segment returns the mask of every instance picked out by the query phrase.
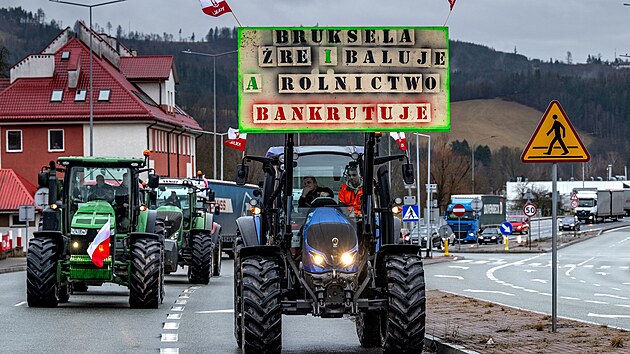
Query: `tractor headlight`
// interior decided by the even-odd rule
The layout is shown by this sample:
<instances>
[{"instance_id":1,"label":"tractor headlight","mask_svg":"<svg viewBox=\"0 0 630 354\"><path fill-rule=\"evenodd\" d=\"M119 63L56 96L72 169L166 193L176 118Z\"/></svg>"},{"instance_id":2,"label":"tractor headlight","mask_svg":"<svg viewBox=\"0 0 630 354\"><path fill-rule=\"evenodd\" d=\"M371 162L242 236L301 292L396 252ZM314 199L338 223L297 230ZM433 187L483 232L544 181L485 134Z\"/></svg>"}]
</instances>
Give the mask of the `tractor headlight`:
<instances>
[{"instance_id":1,"label":"tractor headlight","mask_svg":"<svg viewBox=\"0 0 630 354\"><path fill-rule=\"evenodd\" d=\"M75 241L76 242L73 242L72 246L74 249L78 249L80 246L79 242Z\"/></svg>"},{"instance_id":2,"label":"tractor headlight","mask_svg":"<svg viewBox=\"0 0 630 354\"><path fill-rule=\"evenodd\" d=\"M83 236L87 235L87 229L85 229L71 228L71 235Z\"/></svg>"},{"instance_id":3,"label":"tractor headlight","mask_svg":"<svg viewBox=\"0 0 630 354\"><path fill-rule=\"evenodd\" d=\"M316 265L321 266L325 263L325 261L324 257L318 254L312 254L312 260Z\"/></svg>"},{"instance_id":4,"label":"tractor headlight","mask_svg":"<svg viewBox=\"0 0 630 354\"><path fill-rule=\"evenodd\" d=\"M352 265L354 262L354 252L346 252L348 253L344 253L341 257L341 263L346 267Z\"/></svg>"}]
</instances>

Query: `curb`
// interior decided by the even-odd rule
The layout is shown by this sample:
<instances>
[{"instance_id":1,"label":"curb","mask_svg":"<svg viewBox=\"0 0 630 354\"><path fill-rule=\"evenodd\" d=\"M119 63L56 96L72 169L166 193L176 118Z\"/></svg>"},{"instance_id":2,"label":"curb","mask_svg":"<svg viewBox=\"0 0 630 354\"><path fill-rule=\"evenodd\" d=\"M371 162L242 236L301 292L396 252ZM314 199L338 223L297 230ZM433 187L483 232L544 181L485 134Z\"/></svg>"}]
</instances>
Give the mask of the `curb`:
<instances>
[{"instance_id":1,"label":"curb","mask_svg":"<svg viewBox=\"0 0 630 354\"><path fill-rule=\"evenodd\" d=\"M4 274L7 273L25 271L26 269L26 265L17 265L19 266L15 266L0 268L0 274Z\"/></svg>"},{"instance_id":2,"label":"curb","mask_svg":"<svg viewBox=\"0 0 630 354\"><path fill-rule=\"evenodd\" d=\"M479 352L467 349L463 346L458 344L452 343L447 342L440 338L429 334L425 334L424 343L425 350L428 350L435 353L444 354L480 354Z\"/></svg>"}]
</instances>

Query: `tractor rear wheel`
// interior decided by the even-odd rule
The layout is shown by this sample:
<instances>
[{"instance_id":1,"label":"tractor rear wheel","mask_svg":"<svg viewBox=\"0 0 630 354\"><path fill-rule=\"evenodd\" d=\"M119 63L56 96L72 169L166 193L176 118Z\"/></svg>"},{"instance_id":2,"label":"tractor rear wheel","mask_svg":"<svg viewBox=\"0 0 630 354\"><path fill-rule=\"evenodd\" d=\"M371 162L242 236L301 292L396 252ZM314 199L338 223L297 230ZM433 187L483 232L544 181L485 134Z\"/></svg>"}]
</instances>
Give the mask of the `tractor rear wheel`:
<instances>
[{"instance_id":1,"label":"tractor rear wheel","mask_svg":"<svg viewBox=\"0 0 630 354\"><path fill-rule=\"evenodd\" d=\"M387 274L388 306L385 330L384 353L421 353L423 349L423 342L425 333L426 307L424 271L421 257L415 254L403 254L399 255L388 255L385 261Z\"/></svg>"},{"instance_id":2,"label":"tractor rear wheel","mask_svg":"<svg viewBox=\"0 0 630 354\"><path fill-rule=\"evenodd\" d=\"M189 267L188 276L190 284L208 284L210 277L212 256L211 239L209 235L201 234L193 234L191 238L192 258Z\"/></svg>"},{"instance_id":3,"label":"tractor rear wheel","mask_svg":"<svg viewBox=\"0 0 630 354\"><path fill-rule=\"evenodd\" d=\"M238 251L243 244L242 238L237 237L234 242L234 256L235 254L233 265L234 263L234 296L234 335L237 342L237 345L240 349L242 345L242 292L241 285L242 279L240 263L240 259L238 255Z\"/></svg>"},{"instance_id":4,"label":"tractor rear wheel","mask_svg":"<svg viewBox=\"0 0 630 354\"><path fill-rule=\"evenodd\" d=\"M222 247L222 243L219 235L218 239L217 244L214 245L213 250L214 250L212 258L212 275L215 276L220 276L221 269Z\"/></svg>"},{"instance_id":5,"label":"tractor rear wheel","mask_svg":"<svg viewBox=\"0 0 630 354\"><path fill-rule=\"evenodd\" d=\"M70 290L70 286L67 282L65 285L58 286L57 292L58 302L61 303L67 303L69 300L71 291Z\"/></svg>"},{"instance_id":6,"label":"tractor rear wheel","mask_svg":"<svg viewBox=\"0 0 630 354\"><path fill-rule=\"evenodd\" d=\"M281 295L281 270L278 260L274 257L252 256L242 260L241 266L242 272L242 330L243 334L242 347L244 353L280 353L282 348L282 318Z\"/></svg>"},{"instance_id":7,"label":"tractor rear wheel","mask_svg":"<svg viewBox=\"0 0 630 354\"><path fill-rule=\"evenodd\" d=\"M382 312L376 311L367 311L363 312L359 312L356 317L356 329L359 340L362 347L366 348L381 347L383 338L382 334L381 325L383 324L382 317L383 316Z\"/></svg>"},{"instance_id":8,"label":"tractor rear wheel","mask_svg":"<svg viewBox=\"0 0 630 354\"><path fill-rule=\"evenodd\" d=\"M130 291L129 303L132 308L157 308L161 302L162 293L161 280L161 274L163 266L161 252L161 245L159 241L150 239L138 239L132 246L130 277L129 285Z\"/></svg>"},{"instance_id":9,"label":"tractor rear wheel","mask_svg":"<svg viewBox=\"0 0 630 354\"><path fill-rule=\"evenodd\" d=\"M56 261L58 257L56 251L57 245L53 239L39 238L35 238L30 241L27 257L27 302L29 307L54 307L58 305L57 294L57 281L56 272L57 268Z\"/></svg>"}]
</instances>

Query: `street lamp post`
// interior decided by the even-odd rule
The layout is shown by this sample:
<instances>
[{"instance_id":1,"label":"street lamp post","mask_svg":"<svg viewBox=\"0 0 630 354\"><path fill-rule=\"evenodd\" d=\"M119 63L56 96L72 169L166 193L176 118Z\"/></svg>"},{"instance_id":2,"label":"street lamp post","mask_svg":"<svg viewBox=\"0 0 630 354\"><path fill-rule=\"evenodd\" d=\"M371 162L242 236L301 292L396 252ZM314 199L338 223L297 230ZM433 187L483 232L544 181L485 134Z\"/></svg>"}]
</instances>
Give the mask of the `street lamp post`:
<instances>
[{"instance_id":1,"label":"street lamp post","mask_svg":"<svg viewBox=\"0 0 630 354\"><path fill-rule=\"evenodd\" d=\"M430 227L431 211L431 193L430 180L431 162L430 157L431 143L431 139L430 135L423 134L419 133L412 133L416 135L416 154L417 176L418 185L417 190L417 202L418 210L420 210L420 189L419 146L419 136L428 138L427 151L427 170L426 191L427 195L426 202L426 210L425 215L427 230L427 252L426 256L429 257L432 249L431 231Z\"/></svg>"},{"instance_id":2,"label":"street lamp post","mask_svg":"<svg viewBox=\"0 0 630 354\"><path fill-rule=\"evenodd\" d=\"M203 56L212 57L213 59L213 131L214 135L213 146L213 154L214 165L213 178L216 179L217 177L217 165L216 161L217 153L217 131L216 108L216 58L221 56L238 52L238 50L234 50L226 52L214 54L207 53L195 52L188 50L183 51L183 53Z\"/></svg>"},{"instance_id":3,"label":"street lamp post","mask_svg":"<svg viewBox=\"0 0 630 354\"><path fill-rule=\"evenodd\" d=\"M475 192L475 149L479 144L480 143L488 139L497 137L494 135L483 138L483 139L479 140L476 144L472 144L471 149L471 156L472 176L472 194L476 193Z\"/></svg>"},{"instance_id":4,"label":"street lamp post","mask_svg":"<svg viewBox=\"0 0 630 354\"><path fill-rule=\"evenodd\" d=\"M89 156L93 156L93 59L92 36L92 8L127 1L125 0L116 0L110 1L89 5L79 3L71 2L60 0L50 0L48 1L59 3L89 8L89 26L90 30L89 39L90 56L89 65L89 130Z\"/></svg>"}]
</instances>

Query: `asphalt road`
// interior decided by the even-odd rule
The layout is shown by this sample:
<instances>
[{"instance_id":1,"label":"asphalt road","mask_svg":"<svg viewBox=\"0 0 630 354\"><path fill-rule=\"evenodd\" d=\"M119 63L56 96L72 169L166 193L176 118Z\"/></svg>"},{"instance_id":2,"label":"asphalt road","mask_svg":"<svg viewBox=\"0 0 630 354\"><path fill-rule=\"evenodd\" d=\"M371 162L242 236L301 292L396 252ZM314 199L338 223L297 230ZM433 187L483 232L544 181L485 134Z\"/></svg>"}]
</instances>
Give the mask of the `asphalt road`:
<instances>
[{"instance_id":1,"label":"asphalt road","mask_svg":"<svg viewBox=\"0 0 630 354\"><path fill-rule=\"evenodd\" d=\"M91 287L87 293L72 295L69 303L51 309L39 308L29 308L26 303L25 286L26 272L0 274L0 328L2 332L1 352L14 353L77 353L94 352L175 353L179 351L185 353L239 353L233 334L232 261L224 258L221 277L212 277L209 285L195 286L188 284L184 269L166 277L166 298L158 310L131 310L128 305L128 290L124 287L109 284L101 287ZM360 347L353 322L350 318L334 319L322 319L309 316L283 316L283 353L380 353L380 350L367 350Z\"/></svg>"},{"instance_id":2,"label":"asphalt road","mask_svg":"<svg viewBox=\"0 0 630 354\"><path fill-rule=\"evenodd\" d=\"M590 239L558 250L558 316L623 328L630 330L630 227L613 231L609 231ZM551 252L540 254L500 254L474 253L458 254L466 258L458 261L425 265L425 271L427 288L441 290L533 311L552 314ZM455 256L459 255L453 250Z\"/></svg>"}]
</instances>

